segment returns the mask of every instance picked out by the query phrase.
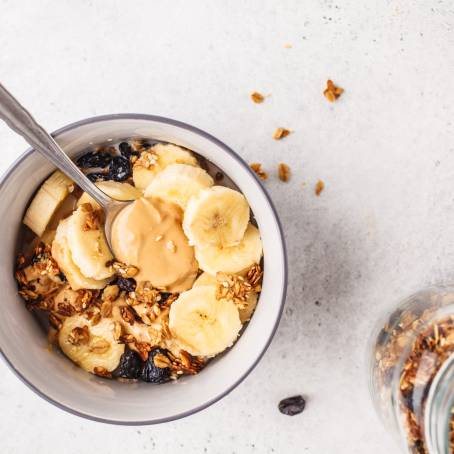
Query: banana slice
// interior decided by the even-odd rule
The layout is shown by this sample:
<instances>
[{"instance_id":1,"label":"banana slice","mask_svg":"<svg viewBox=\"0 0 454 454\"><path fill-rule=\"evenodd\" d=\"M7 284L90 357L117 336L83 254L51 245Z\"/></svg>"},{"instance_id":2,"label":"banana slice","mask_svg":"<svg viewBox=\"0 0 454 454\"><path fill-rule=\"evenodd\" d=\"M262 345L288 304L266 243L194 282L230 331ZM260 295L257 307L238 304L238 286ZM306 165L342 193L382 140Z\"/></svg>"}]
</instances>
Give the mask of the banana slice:
<instances>
[{"instance_id":1,"label":"banana slice","mask_svg":"<svg viewBox=\"0 0 454 454\"><path fill-rule=\"evenodd\" d=\"M245 197L239 192L223 186L214 186L203 190L190 199L184 214L183 227L185 233L189 240L190 244L201 248L208 246L228 247L238 245L244 236L249 220L249 206Z\"/></svg>"},{"instance_id":2,"label":"banana slice","mask_svg":"<svg viewBox=\"0 0 454 454\"><path fill-rule=\"evenodd\" d=\"M107 372L111 372L119 365L120 359L125 349L125 344L118 344L115 339L114 330L115 325L113 320L108 318L104 318L97 324L93 326L86 318L80 315L76 315L66 318L58 334L58 341L61 349L65 355L82 368L87 371L93 373L96 367L104 368Z\"/></svg>"},{"instance_id":3,"label":"banana slice","mask_svg":"<svg viewBox=\"0 0 454 454\"><path fill-rule=\"evenodd\" d=\"M116 200L125 201L134 200L141 197L142 193L140 190L128 183L125 183L113 181L102 181L95 184L100 189L106 194L112 198ZM90 196L84 192L77 202L77 206L83 205L85 203L89 203L96 209L100 207L95 200Z\"/></svg>"},{"instance_id":4,"label":"banana slice","mask_svg":"<svg viewBox=\"0 0 454 454\"><path fill-rule=\"evenodd\" d=\"M169 327L172 333L183 343L186 350L190 353L197 356L214 356L232 345L236 339L242 326L240 320L237 307L232 301L222 300L217 300L215 296L215 286L201 286L179 294L179 298L171 305L169 315Z\"/></svg>"},{"instance_id":5,"label":"banana slice","mask_svg":"<svg viewBox=\"0 0 454 454\"><path fill-rule=\"evenodd\" d=\"M246 307L238 308L241 323L244 323L250 319L254 311L257 304L258 298L258 294L254 292L251 292L244 306ZM218 282L216 277L204 272L197 278L193 285L193 288L204 286L211 286L215 288L217 287Z\"/></svg>"},{"instance_id":6,"label":"banana slice","mask_svg":"<svg viewBox=\"0 0 454 454\"><path fill-rule=\"evenodd\" d=\"M29 227L36 235L41 236L44 232L52 217L55 212L61 205L68 194L74 190L74 183L60 171L56 171L44 182L34 197L24 216L23 223Z\"/></svg>"},{"instance_id":7,"label":"banana slice","mask_svg":"<svg viewBox=\"0 0 454 454\"><path fill-rule=\"evenodd\" d=\"M197 166L197 160L191 152L173 144L162 144L160 143L155 145L151 148L151 152L155 154L156 163L148 168L139 165L135 165L133 169L133 180L136 187L140 189L146 189L149 185L157 173L161 171L168 166L175 163Z\"/></svg>"},{"instance_id":8,"label":"banana slice","mask_svg":"<svg viewBox=\"0 0 454 454\"><path fill-rule=\"evenodd\" d=\"M73 260L84 276L98 280L107 279L113 275L113 270L105 264L114 258L113 257L107 244L102 227L100 226L88 229L86 227L93 212L87 210L85 205L81 205L68 219L68 231L67 240Z\"/></svg>"},{"instance_id":9,"label":"banana slice","mask_svg":"<svg viewBox=\"0 0 454 454\"><path fill-rule=\"evenodd\" d=\"M249 224L242 240L237 246L228 247L208 246L203 248L195 247L195 255L201 269L214 276L217 272L236 273L240 273L254 264L259 263L262 255L262 244L259 231L255 226Z\"/></svg>"},{"instance_id":10,"label":"banana slice","mask_svg":"<svg viewBox=\"0 0 454 454\"><path fill-rule=\"evenodd\" d=\"M172 202L178 205L184 210L190 198L198 194L200 191L213 185L213 180L207 172L199 167L185 164L170 164L162 171L157 174L145 191L145 197L158 197Z\"/></svg>"},{"instance_id":11,"label":"banana slice","mask_svg":"<svg viewBox=\"0 0 454 454\"><path fill-rule=\"evenodd\" d=\"M72 256L67 240L68 228L68 219L61 221L57 229L54 241L52 243L52 250L51 252L59 267L64 274L73 290L86 289L103 289L107 284L109 280L95 280L84 276L74 262Z\"/></svg>"}]
</instances>

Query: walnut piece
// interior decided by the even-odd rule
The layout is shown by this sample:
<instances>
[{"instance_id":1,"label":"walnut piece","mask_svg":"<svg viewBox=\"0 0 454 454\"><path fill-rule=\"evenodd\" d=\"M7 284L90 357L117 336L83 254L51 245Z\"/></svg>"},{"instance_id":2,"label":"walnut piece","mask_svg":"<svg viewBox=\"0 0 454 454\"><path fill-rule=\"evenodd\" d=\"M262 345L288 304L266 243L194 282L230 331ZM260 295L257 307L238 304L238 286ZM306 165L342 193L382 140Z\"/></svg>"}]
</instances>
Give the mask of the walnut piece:
<instances>
[{"instance_id":1,"label":"walnut piece","mask_svg":"<svg viewBox=\"0 0 454 454\"><path fill-rule=\"evenodd\" d=\"M268 176L268 175L262 168L261 164L259 163L252 163L251 162L250 167L256 174L261 180L267 180Z\"/></svg>"},{"instance_id":2,"label":"walnut piece","mask_svg":"<svg viewBox=\"0 0 454 454\"><path fill-rule=\"evenodd\" d=\"M330 102L335 102L341 95L344 91L345 90L335 85L332 80L327 80L327 84L326 88L323 93L326 99Z\"/></svg>"},{"instance_id":3,"label":"walnut piece","mask_svg":"<svg viewBox=\"0 0 454 454\"><path fill-rule=\"evenodd\" d=\"M316 196L320 196L321 192L324 190L325 186L324 182L322 180L318 180L315 187L315 192Z\"/></svg>"},{"instance_id":4,"label":"walnut piece","mask_svg":"<svg viewBox=\"0 0 454 454\"><path fill-rule=\"evenodd\" d=\"M273 139L278 140L280 140L288 136L291 132L290 130L285 128L280 127L276 129L273 135Z\"/></svg>"},{"instance_id":5,"label":"walnut piece","mask_svg":"<svg viewBox=\"0 0 454 454\"><path fill-rule=\"evenodd\" d=\"M90 336L87 324L83 327L76 327L72 330L68 336L68 342L74 346L85 345L89 342Z\"/></svg>"},{"instance_id":6,"label":"walnut piece","mask_svg":"<svg viewBox=\"0 0 454 454\"><path fill-rule=\"evenodd\" d=\"M263 102L265 98L261 93L255 91L250 94L250 97L253 102L258 104Z\"/></svg>"},{"instance_id":7,"label":"walnut piece","mask_svg":"<svg viewBox=\"0 0 454 454\"><path fill-rule=\"evenodd\" d=\"M283 163L280 163L278 166L278 175L280 180L284 182L288 182L290 178L291 173L290 168L287 164Z\"/></svg>"}]
</instances>

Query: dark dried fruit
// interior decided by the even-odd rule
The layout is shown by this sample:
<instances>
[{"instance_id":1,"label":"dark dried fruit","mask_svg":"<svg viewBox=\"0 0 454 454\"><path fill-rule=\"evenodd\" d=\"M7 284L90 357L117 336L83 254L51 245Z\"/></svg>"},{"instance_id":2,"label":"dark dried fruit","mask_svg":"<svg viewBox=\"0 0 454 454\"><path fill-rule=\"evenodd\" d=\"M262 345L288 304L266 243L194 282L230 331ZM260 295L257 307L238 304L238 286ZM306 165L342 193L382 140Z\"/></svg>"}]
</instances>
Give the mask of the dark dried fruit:
<instances>
[{"instance_id":1,"label":"dark dried fruit","mask_svg":"<svg viewBox=\"0 0 454 454\"><path fill-rule=\"evenodd\" d=\"M120 359L120 362L116 369L112 373L113 377L117 378L121 378L136 379L139 377L142 365L142 362L139 355L136 352L129 349L126 349Z\"/></svg>"},{"instance_id":2,"label":"dark dried fruit","mask_svg":"<svg viewBox=\"0 0 454 454\"><path fill-rule=\"evenodd\" d=\"M121 142L119 145L119 150L122 156L123 156L128 159L133 155L137 155L139 154L135 151L133 149L129 143L127 142Z\"/></svg>"},{"instance_id":3,"label":"dark dried fruit","mask_svg":"<svg viewBox=\"0 0 454 454\"><path fill-rule=\"evenodd\" d=\"M132 278L127 278L119 277L116 283L120 289L127 292L131 292L135 291L136 287L136 281Z\"/></svg>"},{"instance_id":4,"label":"dark dried fruit","mask_svg":"<svg viewBox=\"0 0 454 454\"><path fill-rule=\"evenodd\" d=\"M109 153L105 151L89 151L83 155L79 158L78 158L76 162L79 167L84 168L104 168L109 165L112 160L113 156Z\"/></svg>"},{"instance_id":5,"label":"dark dried fruit","mask_svg":"<svg viewBox=\"0 0 454 454\"><path fill-rule=\"evenodd\" d=\"M86 175L90 181L95 182L101 181L105 181L110 179L110 177L107 173L99 172L93 172L91 173Z\"/></svg>"},{"instance_id":6,"label":"dark dried fruit","mask_svg":"<svg viewBox=\"0 0 454 454\"><path fill-rule=\"evenodd\" d=\"M141 144L142 150L143 151L151 147L151 144L149 142L145 141L144 140Z\"/></svg>"},{"instance_id":7,"label":"dark dried fruit","mask_svg":"<svg viewBox=\"0 0 454 454\"><path fill-rule=\"evenodd\" d=\"M123 181L130 177L132 174L131 164L129 160L123 156L115 156L112 160L109 165L109 179L116 181Z\"/></svg>"},{"instance_id":8,"label":"dark dried fruit","mask_svg":"<svg viewBox=\"0 0 454 454\"><path fill-rule=\"evenodd\" d=\"M280 412L286 415L293 416L300 413L305 409L306 401L301 395L291 397L281 400L278 406Z\"/></svg>"},{"instance_id":9,"label":"dark dried fruit","mask_svg":"<svg viewBox=\"0 0 454 454\"><path fill-rule=\"evenodd\" d=\"M159 384L164 383L170 380L171 371L171 367L158 367L153 359L157 355L161 355L168 359L168 350L160 348L157 348L149 352L147 360L143 364L141 371L140 377L143 381L155 384Z\"/></svg>"},{"instance_id":10,"label":"dark dried fruit","mask_svg":"<svg viewBox=\"0 0 454 454\"><path fill-rule=\"evenodd\" d=\"M217 172L215 175L215 179L216 181L220 181L224 178L224 174L221 172Z\"/></svg>"}]
</instances>

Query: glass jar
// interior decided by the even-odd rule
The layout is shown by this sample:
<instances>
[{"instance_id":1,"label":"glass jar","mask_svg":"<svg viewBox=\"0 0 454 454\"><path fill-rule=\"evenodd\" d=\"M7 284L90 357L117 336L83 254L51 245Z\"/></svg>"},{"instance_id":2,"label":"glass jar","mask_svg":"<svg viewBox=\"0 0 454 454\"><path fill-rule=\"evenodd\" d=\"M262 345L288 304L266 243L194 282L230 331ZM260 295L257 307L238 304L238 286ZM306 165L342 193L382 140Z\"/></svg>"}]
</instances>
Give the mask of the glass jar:
<instances>
[{"instance_id":1,"label":"glass jar","mask_svg":"<svg viewBox=\"0 0 454 454\"><path fill-rule=\"evenodd\" d=\"M392 432L406 453L429 454L448 454L454 452L454 287L433 287L414 294L408 298L382 322L373 337L370 367L370 388L375 407L387 429Z\"/></svg>"}]
</instances>

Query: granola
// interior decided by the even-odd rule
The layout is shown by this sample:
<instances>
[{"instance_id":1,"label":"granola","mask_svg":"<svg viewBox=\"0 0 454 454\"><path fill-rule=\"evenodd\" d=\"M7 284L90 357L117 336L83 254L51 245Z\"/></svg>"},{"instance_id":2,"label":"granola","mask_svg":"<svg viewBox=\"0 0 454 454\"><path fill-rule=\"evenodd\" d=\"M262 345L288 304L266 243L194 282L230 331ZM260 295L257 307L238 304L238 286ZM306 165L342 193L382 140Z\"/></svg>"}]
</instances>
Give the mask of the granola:
<instances>
[{"instance_id":1,"label":"granola","mask_svg":"<svg viewBox=\"0 0 454 454\"><path fill-rule=\"evenodd\" d=\"M262 169L262 165L259 163L252 163L251 162L250 167L256 174L261 180L267 180L268 178L268 174Z\"/></svg>"},{"instance_id":2,"label":"granola","mask_svg":"<svg viewBox=\"0 0 454 454\"><path fill-rule=\"evenodd\" d=\"M289 129L281 127L280 127L276 129L273 135L273 139L278 140L280 140L288 136L291 132Z\"/></svg>"},{"instance_id":3,"label":"granola","mask_svg":"<svg viewBox=\"0 0 454 454\"><path fill-rule=\"evenodd\" d=\"M326 99L330 102L334 102L341 96L344 91L344 89L339 87L334 84L332 80L327 80L326 88L323 93Z\"/></svg>"}]
</instances>

